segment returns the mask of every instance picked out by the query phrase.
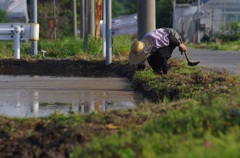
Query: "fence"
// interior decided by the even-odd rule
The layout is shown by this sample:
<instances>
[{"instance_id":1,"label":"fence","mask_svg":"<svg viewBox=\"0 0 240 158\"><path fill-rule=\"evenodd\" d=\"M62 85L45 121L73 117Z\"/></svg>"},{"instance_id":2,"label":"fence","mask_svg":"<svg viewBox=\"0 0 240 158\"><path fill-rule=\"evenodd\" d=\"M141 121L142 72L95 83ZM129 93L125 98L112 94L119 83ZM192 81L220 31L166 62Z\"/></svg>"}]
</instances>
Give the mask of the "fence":
<instances>
[{"instance_id":1,"label":"fence","mask_svg":"<svg viewBox=\"0 0 240 158\"><path fill-rule=\"evenodd\" d=\"M20 41L23 40L30 40L35 41L39 40L39 24L32 23L26 24L28 23L13 23L15 24L7 23L1 23L0 26L0 40L14 40L14 58L19 59L20 59Z\"/></svg>"}]
</instances>

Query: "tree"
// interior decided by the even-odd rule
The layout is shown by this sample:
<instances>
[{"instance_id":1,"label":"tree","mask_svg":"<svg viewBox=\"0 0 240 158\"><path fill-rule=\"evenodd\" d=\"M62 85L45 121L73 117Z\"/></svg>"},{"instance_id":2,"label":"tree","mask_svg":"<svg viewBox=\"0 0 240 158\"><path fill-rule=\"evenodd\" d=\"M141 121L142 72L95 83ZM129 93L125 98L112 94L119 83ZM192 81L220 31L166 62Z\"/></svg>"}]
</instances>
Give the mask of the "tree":
<instances>
[{"instance_id":1,"label":"tree","mask_svg":"<svg viewBox=\"0 0 240 158\"><path fill-rule=\"evenodd\" d=\"M5 12L0 9L0 15L1 19L0 17L0 23L7 22L7 16L6 12Z\"/></svg>"},{"instance_id":2,"label":"tree","mask_svg":"<svg viewBox=\"0 0 240 158\"><path fill-rule=\"evenodd\" d=\"M119 0L112 0L112 16L113 18L120 17L118 16L124 15L124 5L121 3L117 1Z\"/></svg>"},{"instance_id":3,"label":"tree","mask_svg":"<svg viewBox=\"0 0 240 158\"><path fill-rule=\"evenodd\" d=\"M173 13L172 4L171 0L157 0L156 3L156 26L157 28L164 27L172 27L172 19Z\"/></svg>"}]
</instances>

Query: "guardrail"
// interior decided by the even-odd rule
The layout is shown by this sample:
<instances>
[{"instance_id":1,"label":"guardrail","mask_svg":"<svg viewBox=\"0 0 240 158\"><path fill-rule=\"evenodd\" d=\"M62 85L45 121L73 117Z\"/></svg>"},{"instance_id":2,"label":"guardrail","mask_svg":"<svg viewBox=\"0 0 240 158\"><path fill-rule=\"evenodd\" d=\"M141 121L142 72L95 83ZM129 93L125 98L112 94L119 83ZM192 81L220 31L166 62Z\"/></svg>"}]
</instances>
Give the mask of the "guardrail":
<instances>
[{"instance_id":1,"label":"guardrail","mask_svg":"<svg viewBox=\"0 0 240 158\"><path fill-rule=\"evenodd\" d=\"M20 41L23 40L30 40L35 41L39 40L39 24L33 23L28 23L30 24L24 23L12 23L14 24L8 23L0 23L0 40L14 40L14 58L19 59L20 59Z\"/></svg>"}]
</instances>

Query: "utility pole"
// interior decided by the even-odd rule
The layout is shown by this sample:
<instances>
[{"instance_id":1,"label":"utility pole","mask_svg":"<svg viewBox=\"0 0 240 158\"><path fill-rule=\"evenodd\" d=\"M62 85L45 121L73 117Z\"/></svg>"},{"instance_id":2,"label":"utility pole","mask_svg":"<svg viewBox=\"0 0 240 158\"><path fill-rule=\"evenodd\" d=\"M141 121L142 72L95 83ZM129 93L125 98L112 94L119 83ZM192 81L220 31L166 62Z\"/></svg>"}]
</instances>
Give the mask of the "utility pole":
<instances>
[{"instance_id":1,"label":"utility pole","mask_svg":"<svg viewBox=\"0 0 240 158\"><path fill-rule=\"evenodd\" d=\"M176 17L175 13L176 5L176 0L172 0L173 6L173 21L172 25L173 29L177 30L176 29L176 26L175 21L176 23L175 19Z\"/></svg>"},{"instance_id":2,"label":"utility pole","mask_svg":"<svg viewBox=\"0 0 240 158\"><path fill-rule=\"evenodd\" d=\"M88 40L89 28L88 23L89 25L88 19L89 21L89 1L87 0L85 0L85 4L84 9L85 13L83 14L85 14L84 23L85 24L84 29L85 27L84 34L84 52L87 53L88 51Z\"/></svg>"},{"instance_id":3,"label":"utility pole","mask_svg":"<svg viewBox=\"0 0 240 158\"><path fill-rule=\"evenodd\" d=\"M74 38L77 38L77 11L76 4L76 0L72 0L72 21L73 21L72 25L73 33Z\"/></svg>"},{"instance_id":4,"label":"utility pole","mask_svg":"<svg viewBox=\"0 0 240 158\"><path fill-rule=\"evenodd\" d=\"M80 0L80 38L84 38L85 28L85 0Z\"/></svg>"},{"instance_id":5,"label":"utility pole","mask_svg":"<svg viewBox=\"0 0 240 158\"><path fill-rule=\"evenodd\" d=\"M112 63L112 0L106 0L106 63L107 65Z\"/></svg>"},{"instance_id":6,"label":"utility pole","mask_svg":"<svg viewBox=\"0 0 240 158\"><path fill-rule=\"evenodd\" d=\"M198 4L197 13L197 43L200 43L200 0L198 0Z\"/></svg>"},{"instance_id":7,"label":"utility pole","mask_svg":"<svg viewBox=\"0 0 240 158\"><path fill-rule=\"evenodd\" d=\"M57 23L56 16L56 1L54 0L54 5L53 3L54 7L54 37L55 41L57 37L56 28L56 21Z\"/></svg>"},{"instance_id":8,"label":"utility pole","mask_svg":"<svg viewBox=\"0 0 240 158\"><path fill-rule=\"evenodd\" d=\"M89 19L89 33L93 36L95 36L95 0L89 0L89 10L90 14Z\"/></svg>"},{"instance_id":9,"label":"utility pole","mask_svg":"<svg viewBox=\"0 0 240 158\"><path fill-rule=\"evenodd\" d=\"M95 25L96 23L95 29L96 27L95 31L95 35L96 39L100 39L101 38L100 35L100 20L102 20L102 11L103 13L102 5L102 1L104 0L96 0L96 17L95 21L96 19Z\"/></svg>"},{"instance_id":10,"label":"utility pole","mask_svg":"<svg viewBox=\"0 0 240 158\"><path fill-rule=\"evenodd\" d=\"M156 4L155 0L138 0L138 6L137 10L138 14L138 38L139 40L142 39L145 34L156 29L156 13L155 9L156 7L155 2Z\"/></svg>"},{"instance_id":11,"label":"utility pole","mask_svg":"<svg viewBox=\"0 0 240 158\"><path fill-rule=\"evenodd\" d=\"M102 38L102 53L103 57L106 57L106 26L105 28L106 24L106 0L103 0L103 23Z\"/></svg>"},{"instance_id":12,"label":"utility pole","mask_svg":"<svg viewBox=\"0 0 240 158\"><path fill-rule=\"evenodd\" d=\"M31 23L32 23L36 24L37 22L37 0L31 0ZM30 54L33 55L33 56L38 54L38 42L34 40L35 41L31 41L31 50Z\"/></svg>"}]
</instances>

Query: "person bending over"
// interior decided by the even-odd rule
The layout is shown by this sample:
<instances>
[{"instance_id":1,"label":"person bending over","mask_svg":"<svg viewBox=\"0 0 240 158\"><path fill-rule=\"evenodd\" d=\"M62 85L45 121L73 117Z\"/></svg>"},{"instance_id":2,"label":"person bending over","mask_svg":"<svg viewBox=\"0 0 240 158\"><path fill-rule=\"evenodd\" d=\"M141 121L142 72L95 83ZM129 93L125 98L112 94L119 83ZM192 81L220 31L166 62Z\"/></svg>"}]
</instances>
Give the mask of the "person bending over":
<instances>
[{"instance_id":1,"label":"person bending over","mask_svg":"<svg viewBox=\"0 0 240 158\"><path fill-rule=\"evenodd\" d=\"M138 67L138 70L144 70L147 63L148 61L148 63L155 73L167 75L169 68L167 61L171 58L173 50L177 47L179 47L179 51L183 52L187 50L186 46L181 42L181 38L180 36L174 29L170 28L160 28L146 34L140 41L136 41L131 45L131 49L129 55L129 60Z\"/></svg>"}]
</instances>

